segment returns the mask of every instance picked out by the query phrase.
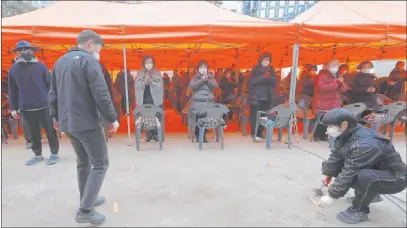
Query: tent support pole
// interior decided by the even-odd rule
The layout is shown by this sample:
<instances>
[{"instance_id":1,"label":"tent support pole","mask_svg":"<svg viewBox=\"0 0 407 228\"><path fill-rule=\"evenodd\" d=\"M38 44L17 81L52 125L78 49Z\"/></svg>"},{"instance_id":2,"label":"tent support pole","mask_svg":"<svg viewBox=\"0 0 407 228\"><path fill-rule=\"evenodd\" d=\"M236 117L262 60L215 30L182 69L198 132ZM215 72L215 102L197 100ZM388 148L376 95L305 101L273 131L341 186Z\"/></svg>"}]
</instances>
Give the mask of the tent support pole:
<instances>
[{"instance_id":1,"label":"tent support pole","mask_svg":"<svg viewBox=\"0 0 407 228\"><path fill-rule=\"evenodd\" d=\"M240 49L236 48L236 66L235 77L236 77L235 79L238 85L237 92L239 92L239 67L240 63L239 65L239 50Z\"/></svg>"},{"instance_id":2,"label":"tent support pole","mask_svg":"<svg viewBox=\"0 0 407 228\"><path fill-rule=\"evenodd\" d=\"M130 146L131 144L131 139L130 124L130 120L129 103L129 97L128 90L129 92L128 84L127 61L126 52L126 48L124 43L123 46L123 56L124 66L125 84L126 104L126 113L128 133L128 144L126 145Z\"/></svg>"},{"instance_id":3,"label":"tent support pole","mask_svg":"<svg viewBox=\"0 0 407 228\"><path fill-rule=\"evenodd\" d=\"M290 89L289 100L289 104L294 104L295 102L295 97L297 77L298 62L299 54L299 46L298 44L294 44L293 49L293 57L291 73L291 80ZM293 121L290 121L289 125L288 136L288 146L291 150L292 140L292 129Z\"/></svg>"}]
</instances>

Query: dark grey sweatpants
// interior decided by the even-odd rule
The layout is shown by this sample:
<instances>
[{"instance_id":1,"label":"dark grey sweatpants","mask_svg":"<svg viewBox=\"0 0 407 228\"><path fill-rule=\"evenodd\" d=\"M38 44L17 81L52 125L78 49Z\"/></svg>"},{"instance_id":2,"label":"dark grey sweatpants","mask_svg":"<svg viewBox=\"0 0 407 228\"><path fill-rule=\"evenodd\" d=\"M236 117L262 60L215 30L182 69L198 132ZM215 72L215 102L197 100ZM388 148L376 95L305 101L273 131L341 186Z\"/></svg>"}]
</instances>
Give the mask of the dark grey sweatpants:
<instances>
[{"instance_id":1,"label":"dark grey sweatpants","mask_svg":"<svg viewBox=\"0 0 407 228\"><path fill-rule=\"evenodd\" d=\"M97 198L105 177L109 164L107 145L104 132L102 128L95 130L77 132L64 132L70 139L77 157L77 168L78 184L80 195L80 209L93 210L93 204Z\"/></svg>"},{"instance_id":2,"label":"dark grey sweatpants","mask_svg":"<svg viewBox=\"0 0 407 228\"><path fill-rule=\"evenodd\" d=\"M354 207L360 211L364 211L369 214L369 206L374 199L378 194L393 194L398 193L402 191L406 188L406 181L395 177L390 171L384 170L363 169L358 172L357 177L352 186L355 191L355 195L354 199L352 203Z\"/></svg>"}]
</instances>

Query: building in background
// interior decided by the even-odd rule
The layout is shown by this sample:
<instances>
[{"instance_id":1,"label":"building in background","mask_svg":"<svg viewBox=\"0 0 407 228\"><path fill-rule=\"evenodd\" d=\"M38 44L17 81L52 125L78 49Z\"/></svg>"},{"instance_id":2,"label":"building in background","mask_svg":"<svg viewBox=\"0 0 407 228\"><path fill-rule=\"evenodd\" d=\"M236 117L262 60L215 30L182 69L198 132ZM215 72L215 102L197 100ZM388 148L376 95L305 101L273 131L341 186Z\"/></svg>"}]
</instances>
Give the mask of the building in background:
<instances>
[{"instance_id":1,"label":"building in background","mask_svg":"<svg viewBox=\"0 0 407 228\"><path fill-rule=\"evenodd\" d=\"M30 1L33 6L37 8L41 8L49 5L56 2L57 1Z\"/></svg>"},{"instance_id":2,"label":"building in background","mask_svg":"<svg viewBox=\"0 0 407 228\"><path fill-rule=\"evenodd\" d=\"M242 12L243 14L271 20L288 22L295 18L296 16L309 9L319 1L243 1L242 8Z\"/></svg>"}]
</instances>

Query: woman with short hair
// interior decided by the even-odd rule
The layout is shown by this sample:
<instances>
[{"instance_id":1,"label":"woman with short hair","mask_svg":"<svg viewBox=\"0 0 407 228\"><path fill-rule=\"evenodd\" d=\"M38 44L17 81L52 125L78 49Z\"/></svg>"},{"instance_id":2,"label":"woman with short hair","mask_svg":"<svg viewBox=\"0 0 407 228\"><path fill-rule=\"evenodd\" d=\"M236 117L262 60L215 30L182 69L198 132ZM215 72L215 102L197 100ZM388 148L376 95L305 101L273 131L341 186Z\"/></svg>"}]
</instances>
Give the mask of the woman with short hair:
<instances>
[{"instance_id":1,"label":"woman with short hair","mask_svg":"<svg viewBox=\"0 0 407 228\"><path fill-rule=\"evenodd\" d=\"M164 88L163 83L160 72L155 66L155 59L151 56L144 56L142 63L142 69L137 73L135 85L136 91L136 105L151 104L161 107L162 109ZM146 133L146 141L148 142L152 139L159 142L158 133L156 129L154 130L148 130Z\"/></svg>"},{"instance_id":2,"label":"woman with short hair","mask_svg":"<svg viewBox=\"0 0 407 228\"><path fill-rule=\"evenodd\" d=\"M193 75L189 85L193 93L191 98L191 102L190 111L194 111L200 106L207 103L214 103L214 95L211 90L218 88L218 85L214 77L214 75L209 72L209 66L206 60L200 60L197 65L197 72ZM198 125L195 129L195 135L198 140L199 137L199 129ZM205 129L204 138L204 143L207 143L206 131Z\"/></svg>"}]
</instances>

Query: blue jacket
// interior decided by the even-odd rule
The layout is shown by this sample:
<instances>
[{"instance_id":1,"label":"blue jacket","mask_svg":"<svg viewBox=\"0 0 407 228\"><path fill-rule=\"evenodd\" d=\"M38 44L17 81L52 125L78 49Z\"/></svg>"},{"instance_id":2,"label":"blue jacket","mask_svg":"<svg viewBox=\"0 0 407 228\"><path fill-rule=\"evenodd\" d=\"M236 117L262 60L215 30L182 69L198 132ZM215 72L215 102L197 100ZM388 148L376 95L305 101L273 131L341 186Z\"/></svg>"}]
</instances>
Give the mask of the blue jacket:
<instances>
[{"instance_id":1,"label":"blue jacket","mask_svg":"<svg viewBox=\"0 0 407 228\"><path fill-rule=\"evenodd\" d=\"M25 61L25 60L18 56L15 59L15 64L10 68L8 77L9 85L9 98L12 111L23 110L31 110L40 109L48 107L49 103L48 98L48 94L50 86L50 74L48 69L46 65L42 62L38 62L36 58L34 58L29 62Z\"/></svg>"}]
</instances>

